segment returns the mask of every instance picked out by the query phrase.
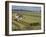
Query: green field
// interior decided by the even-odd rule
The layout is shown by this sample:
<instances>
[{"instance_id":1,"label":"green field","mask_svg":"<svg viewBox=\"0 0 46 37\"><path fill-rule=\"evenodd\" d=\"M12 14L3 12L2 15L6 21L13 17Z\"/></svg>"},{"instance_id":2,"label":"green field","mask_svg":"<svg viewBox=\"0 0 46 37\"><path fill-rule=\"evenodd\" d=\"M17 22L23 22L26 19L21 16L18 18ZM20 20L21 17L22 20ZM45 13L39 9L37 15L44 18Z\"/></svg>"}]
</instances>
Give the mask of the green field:
<instances>
[{"instance_id":1,"label":"green field","mask_svg":"<svg viewBox=\"0 0 46 37\"><path fill-rule=\"evenodd\" d=\"M22 14L24 18L20 21L16 21L15 18L16 13L14 12L12 12L12 30L15 31L20 31L24 30L22 31L27 30L37 30L41 29L41 14L36 12L23 12Z\"/></svg>"}]
</instances>

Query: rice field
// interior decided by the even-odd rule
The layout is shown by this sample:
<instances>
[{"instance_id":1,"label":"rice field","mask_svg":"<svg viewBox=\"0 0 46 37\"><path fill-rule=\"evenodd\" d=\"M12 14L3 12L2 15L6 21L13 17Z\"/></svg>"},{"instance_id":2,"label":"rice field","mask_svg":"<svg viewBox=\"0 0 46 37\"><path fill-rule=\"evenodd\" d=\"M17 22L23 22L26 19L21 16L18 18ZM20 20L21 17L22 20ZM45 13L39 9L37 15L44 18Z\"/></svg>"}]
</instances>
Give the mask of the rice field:
<instances>
[{"instance_id":1,"label":"rice field","mask_svg":"<svg viewBox=\"0 0 46 37\"><path fill-rule=\"evenodd\" d=\"M22 14L24 18L22 20L18 21L17 22L15 18L16 12L12 12L12 30L15 31L19 31L32 30L37 30L41 29L41 15L39 11L39 13L37 12L21 12L19 13L23 13Z\"/></svg>"}]
</instances>

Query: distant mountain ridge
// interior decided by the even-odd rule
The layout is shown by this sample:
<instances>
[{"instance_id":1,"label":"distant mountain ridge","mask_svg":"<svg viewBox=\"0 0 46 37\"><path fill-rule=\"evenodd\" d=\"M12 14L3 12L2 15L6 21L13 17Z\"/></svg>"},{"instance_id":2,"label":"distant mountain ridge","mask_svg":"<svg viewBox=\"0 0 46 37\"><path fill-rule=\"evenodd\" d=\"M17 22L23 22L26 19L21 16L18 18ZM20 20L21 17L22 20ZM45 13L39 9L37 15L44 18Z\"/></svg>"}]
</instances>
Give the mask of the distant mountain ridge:
<instances>
[{"instance_id":1,"label":"distant mountain ridge","mask_svg":"<svg viewBox=\"0 0 46 37\"><path fill-rule=\"evenodd\" d=\"M23 10L19 9L21 10L17 9L12 9L13 12L17 12L15 11L19 12L17 11L22 12L20 11L25 12L23 11L32 12L42 12L40 11L35 11L27 10Z\"/></svg>"}]
</instances>

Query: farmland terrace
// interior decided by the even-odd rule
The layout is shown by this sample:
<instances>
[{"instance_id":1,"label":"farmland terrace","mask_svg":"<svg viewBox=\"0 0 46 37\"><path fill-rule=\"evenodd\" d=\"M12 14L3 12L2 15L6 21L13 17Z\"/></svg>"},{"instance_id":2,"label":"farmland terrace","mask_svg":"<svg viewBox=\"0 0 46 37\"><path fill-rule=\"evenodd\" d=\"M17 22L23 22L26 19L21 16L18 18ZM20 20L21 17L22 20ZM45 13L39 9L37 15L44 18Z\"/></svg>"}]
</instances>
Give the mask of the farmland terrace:
<instances>
[{"instance_id":1,"label":"farmland terrace","mask_svg":"<svg viewBox=\"0 0 46 37\"><path fill-rule=\"evenodd\" d=\"M20 21L16 21L15 16L19 11L13 11L12 14L12 30L15 31L20 31L24 30L22 31L27 30L37 30L41 29L41 13L39 12L25 11L20 11L20 14L21 12L24 18Z\"/></svg>"}]
</instances>

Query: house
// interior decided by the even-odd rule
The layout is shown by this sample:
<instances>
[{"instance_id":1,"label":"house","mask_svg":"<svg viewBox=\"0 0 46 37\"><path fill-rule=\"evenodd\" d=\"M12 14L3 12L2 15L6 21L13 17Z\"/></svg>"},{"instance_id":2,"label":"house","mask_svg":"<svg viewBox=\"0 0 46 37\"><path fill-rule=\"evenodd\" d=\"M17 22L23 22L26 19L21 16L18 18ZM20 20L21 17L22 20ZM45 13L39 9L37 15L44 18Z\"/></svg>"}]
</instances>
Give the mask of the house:
<instances>
[{"instance_id":1,"label":"house","mask_svg":"<svg viewBox=\"0 0 46 37\"><path fill-rule=\"evenodd\" d=\"M17 13L15 17L17 21L19 21L23 19L23 15L19 13Z\"/></svg>"}]
</instances>

